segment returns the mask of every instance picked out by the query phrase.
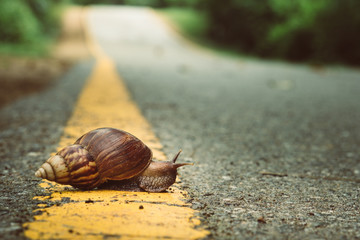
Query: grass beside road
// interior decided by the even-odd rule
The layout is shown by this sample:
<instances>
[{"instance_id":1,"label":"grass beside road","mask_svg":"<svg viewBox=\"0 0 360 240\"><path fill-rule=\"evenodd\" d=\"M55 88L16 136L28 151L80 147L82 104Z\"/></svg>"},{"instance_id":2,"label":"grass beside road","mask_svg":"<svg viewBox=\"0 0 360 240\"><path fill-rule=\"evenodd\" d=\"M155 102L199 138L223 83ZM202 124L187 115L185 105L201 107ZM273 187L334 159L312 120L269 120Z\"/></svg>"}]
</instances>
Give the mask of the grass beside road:
<instances>
[{"instance_id":1,"label":"grass beside road","mask_svg":"<svg viewBox=\"0 0 360 240\"><path fill-rule=\"evenodd\" d=\"M48 1L38 0L30 0L26 1L20 0L0 0L0 55L12 56L41 57L49 56L51 50L51 46L55 45L55 42L59 35L61 25L60 21L64 11L69 7L69 1L67 0Z\"/></svg>"},{"instance_id":2,"label":"grass beside road","mask_svg":"<svg viewBox=\"0 0 360 240\"><path fill-rule=\"evenodd\" d=\"M81 59L86 59L89 55L88 50L84 42L81 21L81 8L72 7L64 10L63 21L62 21L60 37L50 36L44 36L31 43L17 43L19 44L1 43L0 47L0 109L6 105L17 99L43 90L49 86L54 81L67 71L73 63Z\"/></svg>"},{"instance_id":3,"label":"grass beside road","mask_svg":"<svg viewBox=\"0 0 360 240\"><path fill-rule=\"evenodd\" d=\"M207 35L207 30L209 26L209 22L205 13L199 10L192 9L188 8L174 7L169 8L159 9L155 10L163 17L170 22L175 29L177 31L184 36L198 44L211 50L221 54L233 57L238 57L243 56L237 51L231 48L221 45L217 44L209 39Z\"/></svg>"},{"instance_id":4,"label":"grass beside road","mask_svg":"<svg viewBox=\"0 0 360 240\"><path fill-rule=\"evenodd\" d=\"M0 55L4 56L17 56L38 57L44 57L49 55L51 47L55 44L55 40L51 38L40 37L37 42L31 43L1 43L0 46Z\"/></svg>"},{"instance_id":5,"label":"grass beside road","mask_svg":"<svg viewBox=\"0 0 360 240\"><path fill-rule=\"evenodd\" d=\"M177 8L172 8L159 9L158 12L169 20L174 24L175 28L183 34L195 41L199 42L203 42L207 41L206 38L206 32L208 25L207 19L205 14L199 11L193 9L185 8Z\"/></svg>"}]
</instances>

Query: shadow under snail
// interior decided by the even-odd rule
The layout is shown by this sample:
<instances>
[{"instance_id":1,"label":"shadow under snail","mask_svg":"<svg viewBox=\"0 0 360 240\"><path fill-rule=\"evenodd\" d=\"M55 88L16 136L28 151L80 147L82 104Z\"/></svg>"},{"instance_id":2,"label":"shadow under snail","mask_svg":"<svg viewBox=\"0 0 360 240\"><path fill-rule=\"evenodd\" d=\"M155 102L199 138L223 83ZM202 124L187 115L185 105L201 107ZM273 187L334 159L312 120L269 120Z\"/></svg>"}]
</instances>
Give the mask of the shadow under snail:
<instances>
[{"instance_id":1,"label":"shadow under snail","mask_svg":"<svg viewBox=\"0 0 360 240\"><path fill-rule=\"evenodd\" d=\"M148 192L161 192L165 190L175 182L177 173L177 168L186 165L192 165L192 163L175 163L181 151L181 149L171 161L156 161L152 160L152 151L140 140L131 134L122 130L111 128L100 128L91 131L83 135L72 145L66 147L59 151L56 155L51 157L36 171L35 176L62 184L70 185L76 188L85 189L93 189L110 180L127 180L127 184L135 185ZM117 183L122 185L121 181Z\"/></svg>"}]
</instances>

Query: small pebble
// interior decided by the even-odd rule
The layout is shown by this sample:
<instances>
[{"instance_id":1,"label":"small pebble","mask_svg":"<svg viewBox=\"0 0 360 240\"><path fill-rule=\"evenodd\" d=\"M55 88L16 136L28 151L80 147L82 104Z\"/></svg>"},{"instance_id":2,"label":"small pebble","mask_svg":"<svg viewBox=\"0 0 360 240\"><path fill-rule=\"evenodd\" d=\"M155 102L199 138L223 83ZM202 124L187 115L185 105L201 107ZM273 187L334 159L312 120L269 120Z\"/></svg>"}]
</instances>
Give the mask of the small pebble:
<instances>
[{"instance_id":1,"label":"small pebble","mask_svg":"<svg viewBox=\"0 0 360 240\"><path fill-rule=\"evenodd\" d=\"M231 180L231 177L229 176L222 176L222 180L223 179L227 181Z\"/></svg>"}]
</instances>

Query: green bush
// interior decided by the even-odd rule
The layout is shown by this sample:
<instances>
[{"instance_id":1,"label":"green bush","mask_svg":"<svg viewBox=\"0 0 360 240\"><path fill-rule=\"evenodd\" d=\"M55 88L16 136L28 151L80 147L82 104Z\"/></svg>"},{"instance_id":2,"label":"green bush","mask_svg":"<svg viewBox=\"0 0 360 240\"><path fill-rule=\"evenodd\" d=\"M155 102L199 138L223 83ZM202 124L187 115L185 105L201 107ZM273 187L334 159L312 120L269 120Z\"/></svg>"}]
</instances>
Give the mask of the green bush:
<instances>
[{"instance_id":1,"label":"green bush","mask_svg":"<svg viewBox=\"0 0 360 240\"><path fill-rule=\"evenodd\" d=\"M124 0L123 3L124 4L131 5L146 6L159 7L157 6L166 7L162 5L166 4L166 2L162 0Z\"/></svg>"},{"instance_id":2,"label":"green bush","mask_svg":"<svg viewBox=\"0 0 360 240\"><path fill-rule=\"evenodd\" d=\"M157 8L174 7L197 7L199 4L200 0L73 0L74 3L83 5L94 4L120 4L129 5L144 6L148 6Z\"/></svg>"},{"instance_id":3,"label":"green bush","mask_svg":"<svg viewBox=\"0 0 360 240\"><path fill-rule=\"evenodd\" d=\"M191 7L196 8L200 5L200 1L198 0L163 0L163 5L167 7Z\"/></svg>"},{"instance_id":4,"label":"green bush","mask_svg":"<svg viewBox=\"0 0 360 240\"><path fill-rule=\"evenodd\" d=\"M360 4L360 0L245 0L203 0L203 6L208 14L209 24L208 36L216 41L236 48L243 52L254 54L265 57L274 57L297 61L305 61L312 60L326 62L342 62L352 64L360 64L360 15L358 11Z\"/></svg>"},{"instance_id":5,"label":"green bush","mask_svg":"<svg viewBox=\"0 0 360 240\"><path fill-rule=\"evenodd\" d=\"M157 11L163 15L171 21L175 23L175 25L180 32L193 40L203 42L206 33L207 27L207 21L206 17L203 13L196 10L190 8L176 7L166 8Z\"/></svg>"},{"instance_id":6,"label":"green bush","mask_svg":"<svg viewBox=\"0 0 360 240\"><path fill-rule=\"evenodd\" d=\"M41 29L44 34L51 35L57 34L60 26L60 20L62 11L62 7L68 2L65 0L25 0L27 4L30 8L37 19L40 24L41 22Z\"/></svg>"},{"instance_id":7,"label":"green bush","mask_svg":"<svg viewBox=\"0 0 360 240\"><path fill-rule=\"evenodd\" d=\"M82 5L99 4L125 4L123 3L127 0L72 0L73 3Z\"/></svg>"},{"instance_id":8,"label":"green bush","mask_svg":"<svg viewBox=\"0 0 360 240\"><path fill-rule=\"evenodd\" d=\"M248 0L244 1L238 0L222 0L224 1L209 0L204 6L209 18L209 25L208 36L218 42L235 47L244 52L256 52L259 44L259 40L265 38L270 27L275 20L275 16L271 9L268 1L260 0Z\"/></svg>"},{"instance_id":9,"label":"green bush","mask_svg":"<svg viewBox=\"0 0 360 240\"><path fill-rule=\"evenodd\" d=\"M292 60L304 60L313 58L316 50L315 42L316 32L314 25L318 15L325 7L328 0L318 0L316 1L308 0L288 1L278 0L270 0L272 10L280 21L273 23L267 34L265 41L266 53L270 55Z\"/></svg>"},{"instance_id":10,"label":"green bush","mask_svg":"<svg viewBox=\"0 0 360 240\"><path fill-rule=\"evenodd\" d=\"M21 55L26 55L37 56L47 54L50 45L53 41L55 36L60 32L60 19L62 11L68 0L0 0L0 54Z\"/></svg>"},{"instance_id":11,"label":"green bush","mask_svg":"<svg viewBox=\"0 0 360 240\"><path fill-rule=\"evenodd\" d=\"M166 2L166 0L73 0L74 3L82 5L97 4L121 4L132 5L147 6L151 6L155 7L160 4L160 5L164 3L162 2Z\"/></svg>"},{"instance_id":12,"label":"green bush","mask_svg":"<svg viewBox=\"0 0 360 240\"><path fill-rule=\"evenodd\" d=\"M30 42L34 42L41 33L41 28L39 23L36 18L33 14L28 6L23 1L19 0L0 0L0 41L3 42L17 43Z\"/></svg>"},{"instance_id":13,"label":"green bush","mask_svg":"<svg viewBox=\"0 0 360 240\"><path fill-rule=\"evenodd\" d=\"M314 23L315 39L316 52L315 57L319 59L329 59L333 61L339 61L351 64L360 64L360 16L359 12L360 6L360 1L356 0L332 0L319 15Z\"/></svg>"}]
</instances>

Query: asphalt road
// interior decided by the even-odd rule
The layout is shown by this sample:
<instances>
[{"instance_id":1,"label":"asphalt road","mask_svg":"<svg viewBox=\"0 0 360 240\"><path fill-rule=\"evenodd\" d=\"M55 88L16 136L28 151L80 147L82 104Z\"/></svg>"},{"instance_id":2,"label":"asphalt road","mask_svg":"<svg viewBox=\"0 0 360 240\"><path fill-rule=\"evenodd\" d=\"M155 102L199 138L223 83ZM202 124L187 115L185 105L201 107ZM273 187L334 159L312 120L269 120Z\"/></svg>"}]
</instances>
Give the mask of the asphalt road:
<instances>
[{"instance_id":1,"label":"asphalt road","mask_svg":"<svg viewBox=\"0 0 360 240\"><path fill-rule=\"evenodd\" d=\"M30 221L34 215L41 213L32 211L36 209L38 202L31 199L35 196L39 196L46 195L43 190L38 187L39 180L34 177L34 172L38 168L40 163L47 159L50 153L55 152L60 137L67 120L70 116L78 95L93 66L93 61L87 61L76 66L45 90L37 94L32 95L19 100L5 107L0 110L0 227L0 239L24 239L23 232L22 223Z\"/></svg>"},{"instance_id":2,"label":"asphalt road","mask_svg":"<svg viewBox=\"0 0 360 240\"><path fill-rule=\"evenodd\" d=\"M360 239L360 71L339 67L312 68L308 66L250 59L225 57L191 44L180 37L154 13L146 9L98 7L90 11L89 19L90 29L107 54L116 62L119 73L126 83L132 95L164 146L165 153L171 155L179 149L183 149L183 158L194 162L195 166L180 169L181 184L190 194L192 206L199 211L203 223L211 232L210 239ZM92 66L90 62L77 66L51 88L37 95L23 99L0 111L1 181L1 216L9 216L7 221L1 220L0 236L21 231L20 223L31 218L31 209L36 205L29 200L36 193L36 182L32 176L39 158L45 158L55 147L76 96ZM18 200L14 202L14 193Z\"/></svg>"}]
</instances>

